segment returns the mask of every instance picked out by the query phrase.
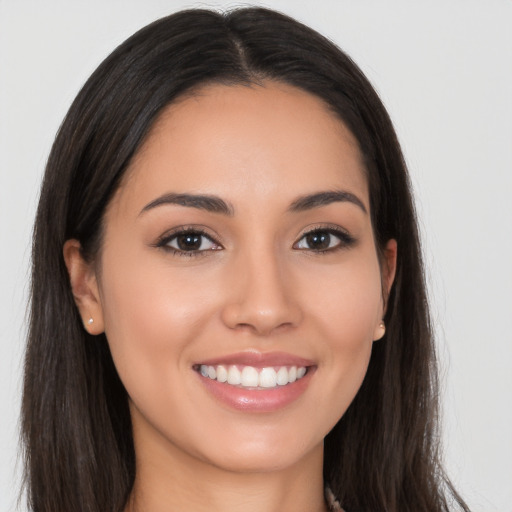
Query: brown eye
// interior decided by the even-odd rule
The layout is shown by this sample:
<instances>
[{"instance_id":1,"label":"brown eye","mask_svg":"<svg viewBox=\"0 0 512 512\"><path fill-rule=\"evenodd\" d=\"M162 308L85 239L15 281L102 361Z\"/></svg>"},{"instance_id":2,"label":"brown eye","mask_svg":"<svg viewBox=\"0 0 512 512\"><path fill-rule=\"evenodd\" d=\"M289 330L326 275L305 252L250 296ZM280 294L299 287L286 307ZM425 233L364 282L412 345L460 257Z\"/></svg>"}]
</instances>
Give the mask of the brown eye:
<instances>
[{"instance_id":1,"label":"brown eye","mask_svg":"<svg viewBox=\"0 0 512 512\"><path fill-rule=\"evenodd\" d=\"M327 229L316 229L305 234L293 247L297 249L321 252L339 249L353 245L355 241L349 234L341 230Z\"/></svg>"},{"instance_id":2,"label":"brown eye","mask_svg":"<svg viewBox=\"0 0 512 512\"><path fill-rule=\"evenodd\" d=\"M197 231L188 230L176 233L163 239L157 246L167 249L173 250L177 253L182 253L186 254L197 253L210 250L217 250L222 247L204 233Z\"/></svg>"},{"instance_id":3,"label":"brown eye","mask_svg":"<svg viewBox=\"0 0 512 512\"><path fill-rule=\"evenodd\" d=\"M175 239L177 248L184 251L192 251L201 249L203 235L197 234L188 233L186 234L178 235Z\"/></svg>"},{"instance_id":4,"label":"brown eye","mask_svg":"<svg viewBox=\"0 0 512 512\"><path fill-rule=\"evenodd\" d=\"M322 250L328 249L331 245L331 239L332 237L330 233L324 232L314 232L306 235L305 240L306 245L311 249Z\"/></svg>"}]
</instances>

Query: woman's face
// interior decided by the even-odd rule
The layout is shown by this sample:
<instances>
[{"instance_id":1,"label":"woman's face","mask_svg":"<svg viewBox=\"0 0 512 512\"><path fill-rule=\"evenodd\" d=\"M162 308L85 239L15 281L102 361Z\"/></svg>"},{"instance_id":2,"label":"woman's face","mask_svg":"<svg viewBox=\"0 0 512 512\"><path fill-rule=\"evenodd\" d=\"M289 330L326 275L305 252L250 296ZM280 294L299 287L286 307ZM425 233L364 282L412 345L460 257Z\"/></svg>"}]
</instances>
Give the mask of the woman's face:
<instances>
[{"instance_id":1,"label":"woman's face","mask_svg":"<svg viewBox=\"0 0 512 512\"><path fill-rule=\"evenodd\" d=\"M94 330L105 330L117 370L129 395L137 454L150 452L152 457L191 459L234 471L268 471L287 467L322 451L323 439L349 406L365 376L373 341L382 336L383 296L391 285L396 252L393 240L387 246L381 272L370 221L368 189L361 157L354 137L318 98L290 86L268 82L263 86L210 86L173 104L164 112L134 160L106 213L104 239L96 273L89 282L95 298L83 311L94 318Z\"/></svg>"}]
</instances>

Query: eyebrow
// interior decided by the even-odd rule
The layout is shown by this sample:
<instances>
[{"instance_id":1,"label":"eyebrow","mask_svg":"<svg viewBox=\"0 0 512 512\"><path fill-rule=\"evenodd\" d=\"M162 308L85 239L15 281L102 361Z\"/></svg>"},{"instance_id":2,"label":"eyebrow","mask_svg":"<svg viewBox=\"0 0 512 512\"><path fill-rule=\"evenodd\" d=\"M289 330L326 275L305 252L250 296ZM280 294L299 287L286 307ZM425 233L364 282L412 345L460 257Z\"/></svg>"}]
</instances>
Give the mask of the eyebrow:
<instances>
[{"instance_id":1,"label":"eyebrow","mask_svg":"<svg viewBox=\"0 0 512 512\"><path fill-rule=\"evenodd\" d=\"M323 206L325 206L335 202L349 202L359 207L364 213L368 213L366 208L361 200L355 195L347 191L336 190L332 191L324 191L300 197L293 202L289 207L289 211L294 212L299 212L308 210Z\"/></svg>"},{"instance_id":2,"label":"eyebrow","mask_svg":"<svg viewBox=\"0 0 512 512\"><path fill-rule=\"evenodd\" d=\"M141 210L140 215L147 211L162 205L172 204L200 209L210 212L232 216L234 211L233 207L221 199L215 196L205 195L167 193L157 198L149 203Z\"/></svg>"},{"instance_id":3,"label":"eyebrow","mask_svg":"<svg viewBox=\"0 0 512 512\"><path fill-rule=\"evenodd\" d=\"M229 204L217 196L205 195L171 193L167 193L157 198L149 203L141 210L140 215L147 211L163 205L171 204L200 209L210 212L233 216L234 212L234 208ZM362 201L355 195L346 191L336 190L334 191L324 191L299 197L292 202L288 210L291 212L301 212L338 202L348 202L358 206L364 213L368 212Z\"/></svg>"}]
</instances>

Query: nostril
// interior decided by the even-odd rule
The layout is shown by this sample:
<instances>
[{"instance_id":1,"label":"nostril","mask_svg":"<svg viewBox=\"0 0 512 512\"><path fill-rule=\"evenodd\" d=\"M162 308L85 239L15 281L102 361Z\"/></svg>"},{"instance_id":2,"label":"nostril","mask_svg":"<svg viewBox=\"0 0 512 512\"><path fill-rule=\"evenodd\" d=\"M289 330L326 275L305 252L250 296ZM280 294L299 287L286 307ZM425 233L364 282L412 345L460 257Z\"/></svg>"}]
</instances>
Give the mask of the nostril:
<instances>
[{"instance_id":1,"label":"nostril","mask_svg":"<svg viewBox=\"0 0 512 512\"><path fill-rule=\"evenodd\" d=\"M251 267L250 262L244 261L244 269L239 269L238 275L240 279L233 279L230 290L231 300L229 296L221 311L222 321L230 328L242 332L248 331L264 336L277 330L288 329L301 322L302 315L297 294L292 292L286 284L285 271L279 269L274 260L270 261L266 258L267 264L262 260L264 256Z\"/></svg>"}]
</instances>

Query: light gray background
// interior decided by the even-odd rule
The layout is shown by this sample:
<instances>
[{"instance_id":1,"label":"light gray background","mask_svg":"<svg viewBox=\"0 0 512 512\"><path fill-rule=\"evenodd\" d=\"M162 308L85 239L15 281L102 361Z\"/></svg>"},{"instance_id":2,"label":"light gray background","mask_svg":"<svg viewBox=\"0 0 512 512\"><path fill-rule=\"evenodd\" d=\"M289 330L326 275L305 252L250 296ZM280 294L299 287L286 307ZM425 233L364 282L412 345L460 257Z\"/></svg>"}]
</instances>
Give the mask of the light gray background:
<instances>
[{"instance_id":1,"label":"light gray background","mask_svg":"<svg viewBox=\"0 0 512 512\"><path fill-rule=\"evenodd\" d=\"M444 441L447 469L475 512L512 512L512 146L512 2L508 0L424 0L323 0L317 1L269 0L263 4L293 15L331 38L356 60L377 88L394 121L409 164L420 213L443 377ZM18 412L20 397L31 228L41 176L55 132L78 89L101 60L127 36L150 21L184 7L235 7L241 3L221 2L66 0L0 0L0 429L0 511L14 511L20 470L16 469Z\"/></svg>"}]
</instances>

